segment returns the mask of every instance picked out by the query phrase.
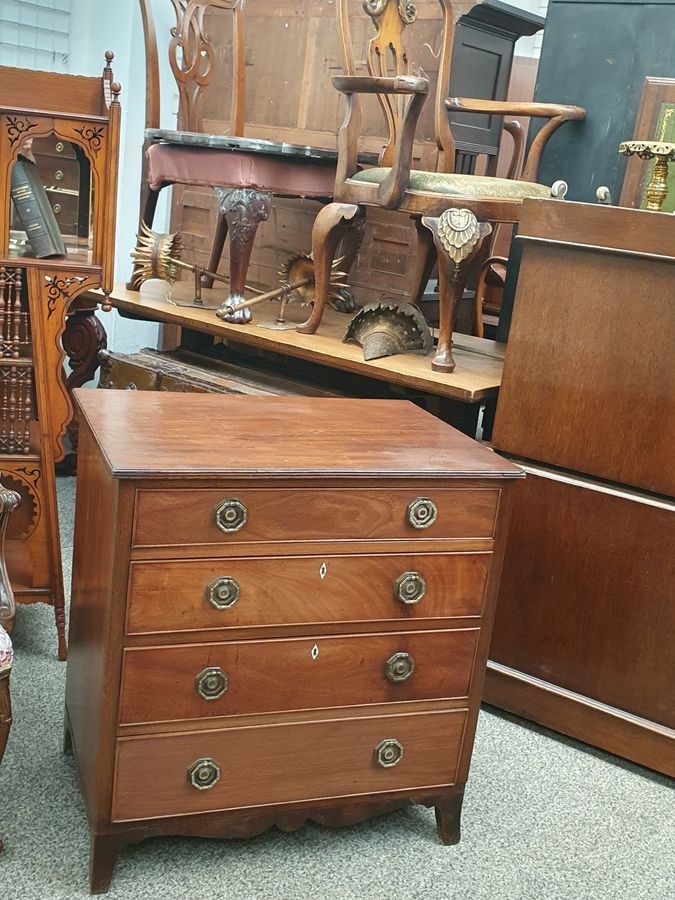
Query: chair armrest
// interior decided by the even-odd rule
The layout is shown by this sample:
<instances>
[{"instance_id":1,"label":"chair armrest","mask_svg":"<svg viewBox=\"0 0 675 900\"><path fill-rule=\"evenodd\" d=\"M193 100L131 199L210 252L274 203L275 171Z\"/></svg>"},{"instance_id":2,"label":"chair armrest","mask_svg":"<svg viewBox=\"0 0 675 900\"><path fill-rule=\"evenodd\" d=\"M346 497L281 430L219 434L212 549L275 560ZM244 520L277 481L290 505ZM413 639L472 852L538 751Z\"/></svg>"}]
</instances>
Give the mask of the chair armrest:
<instances>
[{"instance_id":1,"label":"chair armrest","mask_svg":"<svg viewBox=\"0 0 675 900\"><path fill-rule=\"evenodd\" d=\"M407 76L387 77L365 76L334 76L331 81L337 90L347 95L356 93L365 94L428 94L429 84L427 79L421 77Z\"/></svg>"},{"instance_id":2,"label":"chair armrest","mask_svg":"<svg viewBox=\"0 0 675 900\"><path fill-rule=\"evenodd\" d=\"M525 116L543 118L552 118L561 116L566 120L583 120L586 116L586 110L578 106L546 103L510 101L498 101L477 99L455 98L446 98L445 103L447 110L502 115Z\"/></svg>"},{"instance_id":3,"label":"chair armrest","mask_svg":"<svg viewBox=\"0 0 675 900\"><path fill-rule=\"evenodd\" d=\"M10 514L17 509L21 502L19 494L6 488L0 484L0 621L8 621L14 619L15 609L14 598L7 572L5 561L5 534Z\"/></svg>"},{"instance_id":4,"label":"chair armrest","mask_svg":"<svg viewBox=\"0 0 675 900\"><path fill-rule=\"evenodd\" d=\"M551 135L563 124L568 121L583 121L586 117L586 110L578 106L533 102L499 101L459 98L446 98L445 105L449 111L521 116L537 118L545 118L549 120L540 130L534 138L526 159L521 179L530 182L536 182L542 152Z\"/></svg>"},{"instance_id":5,"label":"chair armrest","mask_svg":"<svg viewBox=\"0 0 675 900\"><path fill-rule=\"evenodd\" d=\"M399 95L409 95L410 99L403 113L400 130L397 134L391 170L379 186L377 196L379 207L390 209L396 209L409 183L415 132L418 119L429 89L429 82L425 78L410 76L386 77L364 76L336 76L331 80L337 90L347 96L347 114L338 135L338 162L335 189L335 198L340 199L340 186L358 170L358 139L361 132L360 94ZM394 108L384 109L390 128L390 140L394 135Z\"/></svg>"}]
</instances>

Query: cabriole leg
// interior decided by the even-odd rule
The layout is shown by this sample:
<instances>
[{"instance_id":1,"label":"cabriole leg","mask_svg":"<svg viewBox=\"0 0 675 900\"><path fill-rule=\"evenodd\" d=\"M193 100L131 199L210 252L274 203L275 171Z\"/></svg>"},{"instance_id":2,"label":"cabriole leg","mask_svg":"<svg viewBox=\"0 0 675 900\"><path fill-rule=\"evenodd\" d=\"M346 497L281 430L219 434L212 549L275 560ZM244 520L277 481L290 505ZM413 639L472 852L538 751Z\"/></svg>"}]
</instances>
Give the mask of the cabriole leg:
<instances>
[{"instance_id":1,"label":"cabriole leg","mask_svg":"<svg viewBox=\"0 0 675 900\"><path fill-rule=\"evenodd\" d=\"M466 209L447 209L438 218L426 217L421 218L422 224L431 231L437 252L439 277L439 336L436 355L432 362L432 370L451 373L456 368L452 352L452 337L459 303L465 288L471 262L480 250L485 239L492 231L491 225L478 222L474 214Z\"/></svg>"},{"instance_id":2,"label":"cabriole leg","mask_svg":"<svg viewBox=\"0 0 675 900\"><path fill-rule=\"evenodd\" d=\"M312 250L315 268L315 288L313 308L309 318L297 327L298 332L308 334L315 333L321 321L329 293L332 266L338 244L349 228L365 215L363 211L358 205L338 203L331 203L320 211L314 223L312 234Z\"/></svg>"},{"instance_id":3,"label":"cabriole leg","mask_svg":"<svg viewBox=\"0 0 675 900\"><path fill-rule=\"evenodd\" d=\"M259 223L268 219L271 205L271 194L251 189L219 190L220 213L225 216L230 242L230 293L217 314L226 321L244 323L250 321L252 315L250 307L230 314L224 311L226 307L244 302L245 283L250 259Z\"/></svg>"}]
</instances>

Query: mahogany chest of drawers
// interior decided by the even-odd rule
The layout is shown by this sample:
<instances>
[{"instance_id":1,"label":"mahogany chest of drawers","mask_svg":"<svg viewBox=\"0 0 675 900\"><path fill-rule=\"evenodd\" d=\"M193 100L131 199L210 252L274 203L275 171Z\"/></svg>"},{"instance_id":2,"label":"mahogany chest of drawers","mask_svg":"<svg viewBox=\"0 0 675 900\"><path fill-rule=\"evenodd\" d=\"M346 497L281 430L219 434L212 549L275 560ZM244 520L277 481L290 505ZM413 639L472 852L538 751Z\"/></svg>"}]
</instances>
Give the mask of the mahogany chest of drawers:
<instances>
[{"instance_id":1,"label":"mahogany chest of drawers","mask_svg":"<svg viewBox=\"0 0 675 900\"><path fill-rule=\"evenodd\" d=\"M92 835L91 892L107 890L118 850L151 835L248 836L270 827L293 830L309 819L327 825L348 824L412 802L435 806L440 837L446 844L459 841L459 815L473 744L513 486L521 470L406 401L270 398L79 390L81 422L66 713L67 744L73 748Z\"/></svg>"}]
</instances>

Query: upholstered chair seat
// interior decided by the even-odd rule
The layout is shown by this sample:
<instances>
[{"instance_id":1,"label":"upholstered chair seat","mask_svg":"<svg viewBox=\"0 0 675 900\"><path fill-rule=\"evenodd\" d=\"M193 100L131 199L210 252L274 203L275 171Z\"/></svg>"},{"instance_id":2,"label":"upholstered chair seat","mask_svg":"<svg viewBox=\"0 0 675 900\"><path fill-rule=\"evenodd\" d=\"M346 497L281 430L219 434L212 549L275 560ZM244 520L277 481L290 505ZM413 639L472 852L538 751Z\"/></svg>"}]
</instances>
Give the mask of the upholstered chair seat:
<instances>
[{"instance_id":1,"label":"upholstered chair seat","mask_svg":"<svg viewBox=\"0 0 675 900\"><path fill-rule=\"evenodd\" d=\"M540 184L494 177L411 170L408 191L440 194L457 199L489 199L522 200L532 198L551 198L551 191L549 187ZM380 185L392 170L387 167L377 167L358 172L348 179L346 183L361 184L368 183Z\"/></svg>"},{"instance_id":2,"label":"upholstered chair seat","mask_svg":"<svg viewBox=\"0 0 675 900\"><path fill-rule=\"evenodd\" d=\"M333 165L305 163L300 165L266 155L207 148L190 147L159 143L150 146L147 151L147 183L154 192L167 184L179 184L212 187L252 189L287 196L326 198L332 197L335 183L335 169Z\"/></svg>"}]
</instances>

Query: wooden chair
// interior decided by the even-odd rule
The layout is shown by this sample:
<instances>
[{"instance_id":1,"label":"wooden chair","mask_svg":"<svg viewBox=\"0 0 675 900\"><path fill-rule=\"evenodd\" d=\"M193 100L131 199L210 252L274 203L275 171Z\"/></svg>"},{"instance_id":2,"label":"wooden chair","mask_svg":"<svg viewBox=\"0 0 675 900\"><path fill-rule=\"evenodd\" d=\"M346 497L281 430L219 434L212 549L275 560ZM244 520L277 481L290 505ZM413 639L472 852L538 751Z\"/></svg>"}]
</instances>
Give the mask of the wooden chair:
<instances>
[{"instance_id":1,"label":"wooden chair","mask_svg":"<svg viewBox=\"0 0 675 900\"><path fill-rule=\"evenodd\" d=\"M11 724L11 707L9 683L13 657L13 651L10 633L12 629L15 612L14 598L6 569L4 548L5 536L9 516L20 505L20 496L0 485L0 764L4 755ZM0 841L0 853L4 847Z\"/></svg>"},{"instance_id":2,"label":"wooden chair","mask_svg":"<svg viewBox=\"0 0 675 900\"><path fill-rule=\"evenodd\" d=\"M140 0L146 51L146 120L139 225L152 226L158 197L163 188L173 184L216 188L219 200L219 214L208 266L209 271L217 271L227 237L230 242L230 293L224 304L235 304L243 299L247 271L259 223L269 217L271 197L308 198L324 203L331 201L335 180L337 154L333 151L244 138L246 83L245 0L171 0L177 16L169 44L169 61L180 93L178 131L160 130L159 62L156 35L150 0ZM218 10L229 12L232 16L231 99L229 130L227 135L203 135L205 97L212 79L216 53L205 27L206 15ZM248 308L225 318L237 321L248 321L252 313ZM358 248L349 248L341 269L347 272ZM209 288L213 282L204 275L203 284ZM137 288L133 275L129 288Z\"/></svg>"},{"instance_id":3,"label":"wooden chair","mask_svg":"<svg viewBox=\"0 0 675 900\"><path fill-rule=\"evenodd\" d=\"M523 199L552 197L551 188L537 183L538 166L544 146L555 130L566 121L584 119L585 111L573 106L444 98L444 86L448 84L455 20L451 0L438 0L442 15L443 39L435 109L436 135L439 152L436 172L411 170L416 124L429 90L426 78L411 75L412 67L403 42L404 30L416 21L415 5L404 0L365 0L364 5L377 30L368 47L368 76L334 76L333 85L347 97L347 114L338 136L338 164L333 203L320 210L313 229L312 243L316 272L315 303L310 317L297 329L303 333L314 333L320 324L327 297L331 265L339 240L354 222L363 219L368 206L408 213L415 220L420 240L418 258L419 282L418 298L429 272L430 250L435 246L439 271L440 333L433 370L453 372L452 333L457 303L464 290L469 267L495 223L518 223ZM455 146L446 111L541 117L549 119L533 141L525 163L522 181L453 173ZM389 128L389 141L383 149L379 166L360 171L357 164L358 139L361 128L360 94L377 94ZM338 0L338 15L343 34L348 28L348 0Z\"/></svg>"}]
</instances>

